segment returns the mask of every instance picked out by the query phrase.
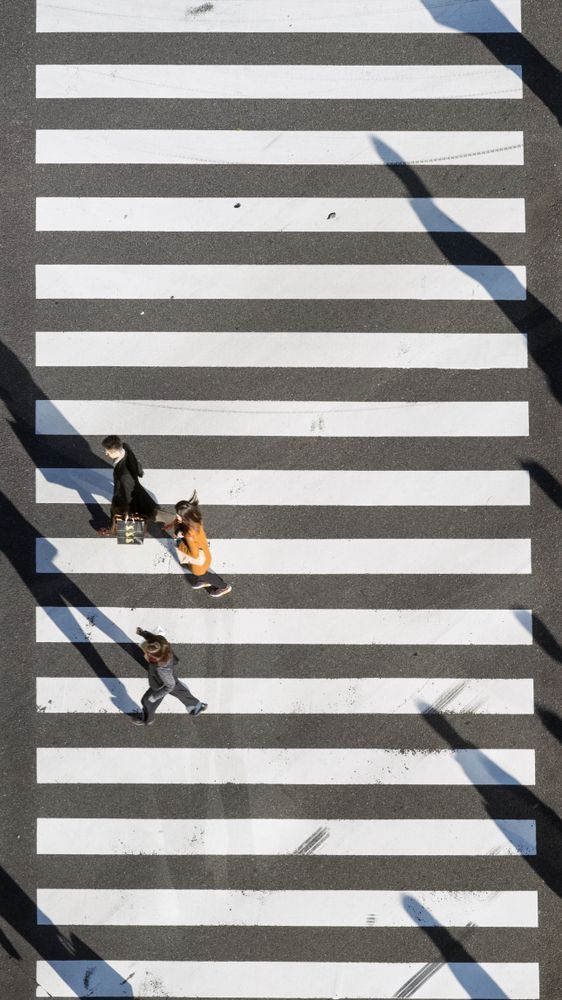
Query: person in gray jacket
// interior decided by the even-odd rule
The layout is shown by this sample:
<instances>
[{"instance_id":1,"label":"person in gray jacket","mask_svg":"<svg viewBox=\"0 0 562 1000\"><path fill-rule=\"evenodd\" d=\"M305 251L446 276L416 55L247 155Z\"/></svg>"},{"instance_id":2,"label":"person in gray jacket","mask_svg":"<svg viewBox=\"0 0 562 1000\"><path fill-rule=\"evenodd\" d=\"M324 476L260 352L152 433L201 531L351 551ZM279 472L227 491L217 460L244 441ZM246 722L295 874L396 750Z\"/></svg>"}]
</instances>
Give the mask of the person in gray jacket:
<instances>
[{"instance_id":1,"label":"person in gray jacket","mask_svg":"<svg viewBox=\"0 0 562 1000\"><path fill-rule=\"evenodd\" d=\"M145 693L141 701L143 711L132 717L132 722L136 725L152 725L154 721L154 714L165 696L169 694L179 699L186 707L189 714L197 715L206 710L207 704L194 697L185 684L179 681L176 668L179 661L167 639L161 635L154 634L137 627L136 633L145 639L142 647L148 667L149 689Z\"/></svg>"}]
</instances>

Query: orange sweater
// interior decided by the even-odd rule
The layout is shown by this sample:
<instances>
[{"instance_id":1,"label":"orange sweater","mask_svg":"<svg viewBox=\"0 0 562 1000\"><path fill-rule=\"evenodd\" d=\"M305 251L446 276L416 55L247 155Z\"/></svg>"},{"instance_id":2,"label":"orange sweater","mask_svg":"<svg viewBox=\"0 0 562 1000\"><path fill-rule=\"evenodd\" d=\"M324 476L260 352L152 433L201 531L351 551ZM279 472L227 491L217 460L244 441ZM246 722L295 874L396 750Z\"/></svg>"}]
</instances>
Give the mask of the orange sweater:
<instances>
[{"instance_id":1,"label":"orange sweater","mask_svg":"<svg viewBox=\"0 0 562 1000\"><path fill-rule=\"evenodd\" d=\"M199 558L201 550L204 554L205 558L201 565L190 563L187 568L196 576L203 576L208 570L211 563L211 553L205 531L202 524L200 525L193 525L190 530L185 532L184 539L180 542L179 549L193 558ZM176 527L176 531L182 528L181 521Z\"/></svg>"}]
</instances>

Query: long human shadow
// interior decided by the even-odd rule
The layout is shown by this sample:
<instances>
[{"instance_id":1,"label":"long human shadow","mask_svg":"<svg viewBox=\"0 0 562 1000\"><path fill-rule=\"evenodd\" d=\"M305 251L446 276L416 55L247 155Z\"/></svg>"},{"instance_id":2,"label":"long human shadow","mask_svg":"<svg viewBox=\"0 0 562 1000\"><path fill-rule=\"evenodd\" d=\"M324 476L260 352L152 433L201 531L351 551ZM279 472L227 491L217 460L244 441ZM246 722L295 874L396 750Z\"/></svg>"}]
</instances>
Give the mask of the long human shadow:
<instances>
[{"instance_id":1,"label":"long human shadow","mask_svg":"<svg viewBox=\"0 0 562 1000\"><path fill-rule=\"evenodd\" d=\"M486 261L487 265L505 268L503 260L482 241L459 226L432 201L433 196L413 168L402 161L398 153L374 135L371 141L383 162L401 181L412 200L411 205L432 240L446 259L459 270L478 280L489 296L508 319L514 328L527 335L528 351L544 373L551 392L558 402L562 404L562 331L560 321L539 299L526 289L512 272L505 271L503 275L502 298L497 298L498 290L487 268L461 264L451 250L450 232L463 234L463 252L469 259Z\"/></svg>"},{"instance_id":2,"label":"long human shadow","mask_svg":"<svg viewBox=\"0 0 562 1000\"><path fill-rule=\"evenodd\" d=\"M543 492L558 508L562 510L562 484L542 465L535 461L528 460L521 462L521 467L529 472L531 478Z\"/></svg>"},{"instance_id":3,"label":"long human shadow","mask_svg":"<svg viewBox=\"0 0 562 1000\"><path fill-rule=\"evenodd\" d=\"M436 713L421 716L427 724L452 749L470 749L475 752L468 761L463 754L458 757L459 764L480 796L488 814L493 821L497 820L498 807L518 813L524 805L529 817L535 820L537 829L537 854L519 854L546 885L559 896L562 896L562 858L560 847L562 840L562 821L556 812L542 801L530 788L518 784L512 776L492 761L472 742L462 739L446 717ZM482 780L487 775L494 784L483 784ZM502 827L502 833L509 837L509 830Z\"/></svg>"},{"instance_id":4,"label":"long human shadow","mask_svg":"<svg viewBox=\"0 0 562 1000\"><path fill-rule=\"evenodd\" d=\"M428 963L394 994L395 999L405 1000L412 997L444 967L448 965L467 997L485 997L489 1000L509 1000L508 996L483 967L470 954L461 940L454 937L413 895L402 894L402 906L415 921L417 926L428 936L441 953L443 961ZM473 923L466 926L473 929Z\"/></svg>"},{"instance_id":5,"label":"long human shadow","mask_svg":"<svg viewBox=\"0 0 562 1000\"><path fill-rule=\"evenodd\" d=\"M49 963L75 996L133 997L132 986L92 949L73 932L66 935L50 921L49 917L37 908L36 904L4 868L0 868L0 915L4 923L28 943L42 960ZM12 961L21 962L22 956L6 932L2 931L0 935L0 944ZM52 996L34 976L28 976L35 986L41 987L47 996Z\"/></svg>"},{"instance_id":6,"label":"long human shadow","mask_svg":"<svg viewBox=\"0 0 562 1000\"><path fill-rule=\"evenodd\" d=\"M469 34L478 39L500 63L514 67L513 71L517 76L515 65L522 66L524 83L535 95L560 124L562 113L562 73L525 36L523 32L519 32L491 0L480 0L480 6L490 30L484 33L474 33L466 30L466 5L457 3L444 4L442 0L422 0L422 4L431 15L435 22L449 28Z\"/></svg>"},{"instance_id":7,"label":"long human shadow","mask_svg":"<svg viewBox=\"0 0 562 1000\"><path fill-rule=\"evenodd\" d=\"M97 608L80 588L64 574L54 568L43 578L35 573L35 542L39 534L33 526L21 513L4 493L0 491L0 515L4 533L4 550L7 558L36 603L46 610L57 627L71 642L96 676L102 680L109 677L113 681L107 693L118 709L127 713L137 711L139 706L129 698L125 687L107 666L93 644L74 641L77 623L68 605L92 609L96 626L118 644L140 665L145 667L140 652L129 636ZM90 623L85 619L85 629ZM56 551L53 546L52 557Z\"/></svg>"},{"instance_id":8,"label":"long human shadow","mask_svg":"<svg viewBox=\"0 0 562 1000\"><path fill-rule=\"evenodd\" d=\"M95 455L81 436L69 437L67 450L63 450L48 437L35 434L35 403L39 400L47 401L47 397L34 380L26 367L8 346L0 341L0 395L7 412L7 422L36 468L43 468L47 479L55 483L59 482L58 470L76 462L87 467L94 467L87 477L77 477L77 491L82 501L88 508L92 517L92 527L105 526L109 518L99 503L98 496L107 497L112 485L101 469L96 470L100 457Z\"/></svg>"}]
</instances>

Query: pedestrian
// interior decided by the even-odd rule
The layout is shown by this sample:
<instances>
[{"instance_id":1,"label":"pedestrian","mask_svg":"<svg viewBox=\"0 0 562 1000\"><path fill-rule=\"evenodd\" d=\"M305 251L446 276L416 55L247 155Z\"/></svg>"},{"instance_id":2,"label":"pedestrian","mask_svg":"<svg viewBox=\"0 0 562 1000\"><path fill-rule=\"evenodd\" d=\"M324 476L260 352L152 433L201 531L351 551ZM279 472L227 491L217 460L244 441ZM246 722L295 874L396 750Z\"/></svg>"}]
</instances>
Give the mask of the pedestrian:
<instances>
[{"instance_id":1,"label":"pedestrian","mask_svg":"<svg viewBox=\"0 0 562 1000\"><path fill-rule=\"evenodd\" d=\"M106 455L113 463L113 493L110 513L112 526L98 530L98 534L106 537L112 534L114 517L127 517L136 515L146 520L166 520L166 515L158 510L156 502L138 481L144 476L144 470L131 448L116 435L109 435L101 441Z\"/></svg>"},{"instance_id":2,"label":"pedestrian","mask_svg":"<svg viewBox=\"0 0 562 1000\"><path fill-rule=\"evenodd\" d=\"M187 568L187 578L193 590L206 589L211 598L220 598L232 592L232 587L217 574L210 569L211 557L209 545L204 528L197 495L195 491L189 500L181 500L175 505L176 517L172 526L176 540L179 562Z\"/></svg>"},{"instance_id":3,"label":"pedestrian","mask_svg":"<svg viewBox=\"0 0 562 1000\"><path fill-rule=\"evenodd\" d=\"M141 646L148 668L149 688L142 697L142 712L132 717L133 724L149 726L154 723L154 715L165 696L169 694L179 699L186 707L188 714L197 715L206 710L208 706L193 696L187 686L178 679L176 667L179 661L170 644L164 636L152 633L139 627L135 632L146 640Z\"/></svg>"}]
</instances>

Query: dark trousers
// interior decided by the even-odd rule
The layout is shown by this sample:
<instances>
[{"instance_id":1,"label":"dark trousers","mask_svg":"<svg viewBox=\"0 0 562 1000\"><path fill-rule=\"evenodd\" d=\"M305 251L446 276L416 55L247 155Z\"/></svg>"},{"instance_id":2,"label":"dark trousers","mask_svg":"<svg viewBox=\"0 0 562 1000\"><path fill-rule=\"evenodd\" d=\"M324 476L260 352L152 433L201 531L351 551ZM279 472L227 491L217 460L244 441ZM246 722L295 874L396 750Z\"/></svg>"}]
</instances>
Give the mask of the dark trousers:
<instances>
[{"instance_id":1,"label":"dark trousers","mask_svg":"<svg viewBox=\"0 0 562 1000\"><path fill-rule=\"evenodd\" d=\"M186 574L188 581L192 586L197 583L201 583L202 582L208 584L213 588L222 589L226 586L226 582L216 573L209 569L207 572L198 576L188 571Z\"/></svg>"},{"instance_id":2,"label":"dark trousers","mask_svg":"<svg viewBox=\"0 0 562 1000\"><path fill-rule=\"evenodd\" d=\"M144 719L145 723L151 720L164 697L168 694L178 698L186 707L190 711L199 705L199 700L192 695L187 686L178 681L172 690L166 690L162 693L159 691L147 690L143 696L141 702L143 710Z\"/></svg>"}]
</instances>

